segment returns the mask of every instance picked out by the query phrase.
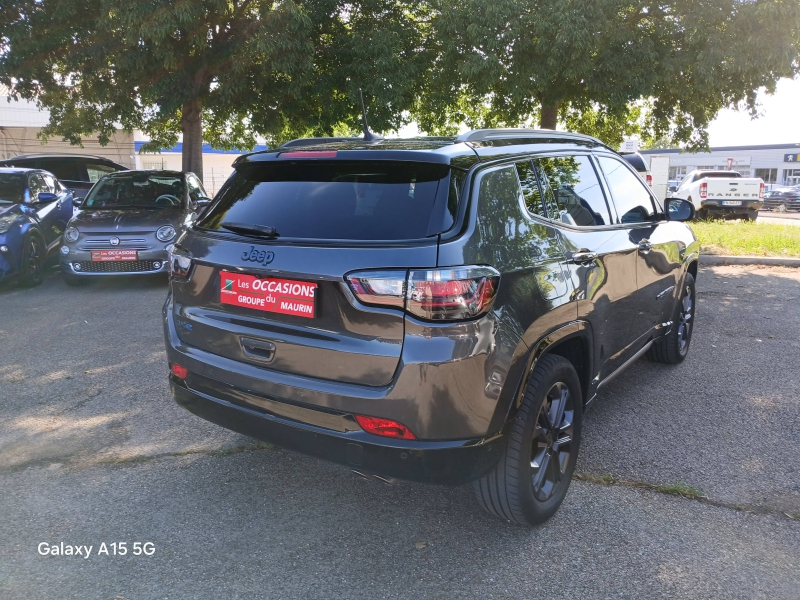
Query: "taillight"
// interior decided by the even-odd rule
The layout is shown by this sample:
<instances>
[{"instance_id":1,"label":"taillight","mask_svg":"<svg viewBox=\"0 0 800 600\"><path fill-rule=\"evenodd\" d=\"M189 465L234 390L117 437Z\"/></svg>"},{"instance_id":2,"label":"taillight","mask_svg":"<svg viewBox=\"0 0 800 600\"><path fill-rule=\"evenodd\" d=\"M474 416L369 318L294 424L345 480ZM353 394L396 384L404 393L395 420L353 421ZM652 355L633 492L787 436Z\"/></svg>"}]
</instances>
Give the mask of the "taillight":
<instances>
[{"instance_id":1,"label":"taillight","mask_svg":"<svg viewBox=\"0 0 800 600\"><path fill-rule=\"evenodd\" d=\"M190 256L185 250L173 245L169 250L169 271L171 277L182 279L188 277L192 266L192 260Z\"/></svg>"},{"instance_id":2,"label":"taillight","mask_svg":"<svg viewBox=\"0 0 800 600\"><path fill-rule=\"evenodd\" d=\"M500 276L499 272L490 267L471 266L446 269L414 270L409 271L357 272L347 276L348 283L355 296L364 304L402 308L408 313L425 320L446 321L469 319L483 315L490 310L497 292Z\"/></svg>"},{"instance_id":3,"label":"taillight","mask_svg":"<svg viewBox=\"0 0 800 600\"><path fill-rule=\"evenodd\" d=\"M369 433L380 436L411 440L417 439L413 433L404 425L395 421L387 419L358 415L354 415L356 420L363 430Z\"/></svg>"},{"instance_id":4,"label":"taillight","mask_svg":"<svg viewBox=\"0 0 800 600\"><path fill-rule=\"evenodd\" d=\"M489 267L463 267L465 268L410 271L408 281L406 311L423 319L436 320L456 320L473 318L488 312L494 300L499 282L499 272Z\"/></svg>"},{"instance_id":5,"label":"taillight","mask_svg":"<svg viewBox=\"0 0 800 600\"><path fill-rule=\"evenodd\" d=\"M404 309L406 285L406 270L401 271L371 272L353 273L347 277L350 287L358 300L365 304L390 306Z\"/></svg>"},{"instance_id":6,"label":"taillight","mask_svg":"<svg viewBox=\"0 0 800 600\"><path fill-rule=\"evenodd\" d=\"M647 174L646 177L646 182L649 187L652 187L653 182L653 178L651 174Z\"/></svg>"},{"instance_id":7,"label":"taillight","mask_svg":"<svg viewBox=\"0 0 800 600\"><path fill-rule=\"evenodd\" d=\"M762 181L762 183L760 183L759 195L759 199L763 199L765 194L765 185Z\"/></svg>"},{"instance_id":8,"label":"taillight","mask_svg":"<svg viewBox=\"0 0 800 600\"><path fill-rule=\"evenodd\" d=\"M707 183L701 183L700 188L700 198L702 199L706 199L707 197Z\"/></svg>"},{"instance_id":9,"label":"taillight","mask_svg":"<svg viewBox=\"0 0 800 600\"><path fill-rule=\"evenodd\" d=\"M171 373L177 378L183 380L188 376L188 369L175 363L170 363L170 369Z\"/></svg>"}]
</instances>

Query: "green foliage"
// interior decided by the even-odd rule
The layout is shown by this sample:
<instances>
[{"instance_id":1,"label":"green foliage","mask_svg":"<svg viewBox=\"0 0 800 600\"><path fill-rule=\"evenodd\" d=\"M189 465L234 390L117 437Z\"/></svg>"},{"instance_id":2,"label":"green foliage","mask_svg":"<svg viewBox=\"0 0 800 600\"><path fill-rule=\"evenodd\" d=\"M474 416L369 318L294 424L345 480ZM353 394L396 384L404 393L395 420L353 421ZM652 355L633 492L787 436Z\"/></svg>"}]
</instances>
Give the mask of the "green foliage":
<instances>
[{"instance_id":1,"label":"green foliage","mask_svg":"<svg viewBox=\"0 0 800 600\"><path fill-rule=\"evenodd\" d=\"M51 120L43 135L60 135L76 145L86 135L98 131L101 143L107 143L117 126L129 131L137 128L151 136L150 150L173 145L181 131L187 133L187 107L202 107L202 137L217 148L252 148L258 133L275 143L297 135L330 135L336 128L360 129L357 89L364 88L374 130L396 129L406 123L421 79L417 74L432 59L425 49L424 11L413 3L388 3L381 0L360 0L346 4L337 0L98 0L88 8L84 0L1 0L0 82L10 85L18 97L34 99L51 111Z\"/></svg>"},{"instance_id":2,"label":"green foliage","mask_svg":"<svg viewBox=\"0 0 800 600\"><path fill-rule=\"evenodd\" d=\"M758 222L713 220L693 222L692 228L701 244L701 252L710 254L756 256L800 257L800 226Z\"/></svg>"},{"instance_id":3,"label":"green foliage","mask_svg":"<svg viewBox=\"0 0 800 600\"><path fill-rule=\"evenodd\" d=\"M762 85L773 91L777 78L794 76L800 68L800 4L795 0L704 0L688 3L678 0L655 3L645 0L494 0L434 0L436 15L434 26L438 59L429 73L430 80L415 110L423 130L438 131L455 122L470 123L472 107L487 107L493 122L511 125L527 123L538 118L542 107L559 107L562 122L569 128L597 135L612 145L636 131L645 139L668 137L691 148L707 147L706 127L721 108L741 105L754 112L756 90ZM647 99L649 106L631 104Z\"/></svg>"}]
</instances>

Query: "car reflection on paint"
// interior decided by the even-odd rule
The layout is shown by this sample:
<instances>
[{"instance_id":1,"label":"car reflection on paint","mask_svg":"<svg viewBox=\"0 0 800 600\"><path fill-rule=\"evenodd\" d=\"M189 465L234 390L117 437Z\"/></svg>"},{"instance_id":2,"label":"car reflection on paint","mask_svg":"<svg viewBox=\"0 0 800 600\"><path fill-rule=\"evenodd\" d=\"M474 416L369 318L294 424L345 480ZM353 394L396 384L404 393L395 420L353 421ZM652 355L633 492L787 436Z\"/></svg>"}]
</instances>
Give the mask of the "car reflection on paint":
<instances>
[{"instance_id":1,"label":"car reflection on paint","mask_svg":"<svg viewBox=\"0 0 800 600\"><path fill-rule=\"evenodd\" d=\"M64 232L64 242L60 249L60 265L67 285L77 285L91 277L103 276L166 273L168 253L172 244L186 228L190 226L210 201L200 181L193 173L157 170L118 172L102 178L91 190Z\"/></svg>"}]
</instances>

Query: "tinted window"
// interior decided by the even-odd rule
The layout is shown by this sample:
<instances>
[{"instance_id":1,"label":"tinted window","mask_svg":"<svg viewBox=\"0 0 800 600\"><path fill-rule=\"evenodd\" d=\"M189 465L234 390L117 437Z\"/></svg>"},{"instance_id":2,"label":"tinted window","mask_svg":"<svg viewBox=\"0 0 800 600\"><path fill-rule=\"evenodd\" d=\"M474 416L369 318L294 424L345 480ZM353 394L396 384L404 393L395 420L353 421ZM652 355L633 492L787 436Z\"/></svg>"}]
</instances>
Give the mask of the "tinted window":
<instances>
[{"instance_id":1,"label":"tinted window","mask_svg":"<svg viewBox=\"0 0 800 600\"><path fill-rule=\"evenodd\" d=\"M119 170L111 166L99 163L87 163L86 166L88 178L90 182L94 183L98 181L103 177L118 171Z\"/></svg>"},{"instance_id":2,"label":"tinted window","mask_svg":"<svg viewBox=\"0 0 800 600\"><path fill-rule=\"evenodd\" d=\"M516 164L517 171L526 207L531 214L546 217L547 214L545 210L542 196L531 161L524 161Z\"/></svg>"},{"instance_id":3,"label":"tinted window","mask_svg":"<svg viewBox=\"0 0 800 600\"><path fill-rule=\"evenodd\" d=\"M275 228L280 237L310 239L387 240L426 238L431 221L442 224L442 218L433 214L439 183L448 176L449 166L421 163L374 161L352 162L338 161L286 162L246 165L237 169L219 193L215 205L199 223L199 227L217 230L225 223L256 224ZM447 212L446 202L441 202L441 213ZM444 191L446 195L450 184L444 180Z\"/></svg>"},{"instance_id":4,"label":"tinted window","mask_svg":"<svg viewBox=\"0 0 800 600\"><path fill-rule=\"evenodd\" d=\"M103 178L95 185L87 196L82 208L88 209L99 208L171 208L182 207L185 190L185 185L182 177L173 175L144 173L140 172Z\"/></svg>"},{"instance_id":5,"label":"tinted window","mask_svg":"<svg viewBox=\"0 0 800 600\"><path fill-rule=\"evenodd\" d=\"M655 213L652 199L647 189L640 179L622 162L616 159L607 157L599 157L599 162L604 173L621 223L632 223L652 221Z\"/></svg>"},{"instance_id":6,"label":"tinted window","mask_svg":"<svg viewBox=\"0 0 800 600\"><path fill-rule=\"evenodd\" d=\"M39 159L39 168L49 171L61 180L78 181L82 180L80 173L78 160L66 158L68 159Z\"/></svg>"},{"instance_id":7,"label":"tinted window","mask_svg":"<svg viewBox=\"0 0 800 600\"><path fill-rule=\"evenodd\" d=\"M25 175L17 174L0 173L0 205L12 203L22 203L24 198L25 180Z\"/></svg>"},{"instance_id":8,"label":"tinted window","mask_svg":"<svg viewBox=\"0 0 800 600\"><path fill-rule=\"evenodd\" d=\"M542 158L534 160L542 179L542 184L547 196L546 201L551 219L559 219L580 226L598 226L611 224L608 207L599 180L589 157L585 156L574 156L572 157L554 157Z\"/></svg>"},{"instance_id":9,"label":"tinted window","mask_svg":"<svg viewBox=\"0 0 800 600\"><path fill-rule=\"evenodd\" d=\"M38 174L33 174L29 176L30 202L37 202L39 193L49 191L42 176Z\"/></svg>"}]
</instances>

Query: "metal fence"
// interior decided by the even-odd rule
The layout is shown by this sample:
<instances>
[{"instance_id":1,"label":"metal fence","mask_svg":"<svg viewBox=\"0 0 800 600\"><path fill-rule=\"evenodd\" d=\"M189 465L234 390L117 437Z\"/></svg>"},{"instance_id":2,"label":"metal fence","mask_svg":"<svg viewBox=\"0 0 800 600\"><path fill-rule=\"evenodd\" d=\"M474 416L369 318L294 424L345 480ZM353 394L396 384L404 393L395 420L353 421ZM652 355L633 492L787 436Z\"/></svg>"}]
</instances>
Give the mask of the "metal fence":
<instances>
[{"instance_id":1,"label":"metal fence","mask_svg":"<svg viewBox=\"0 0 800 600\"><path fill-rule=\"evenodd\" d=\"M209 196L214 197L219 190L228 178L233 172L232 168L209 167L211 168L204 168L203 182L205 189Z\"/></svg>"}]
</instances>

